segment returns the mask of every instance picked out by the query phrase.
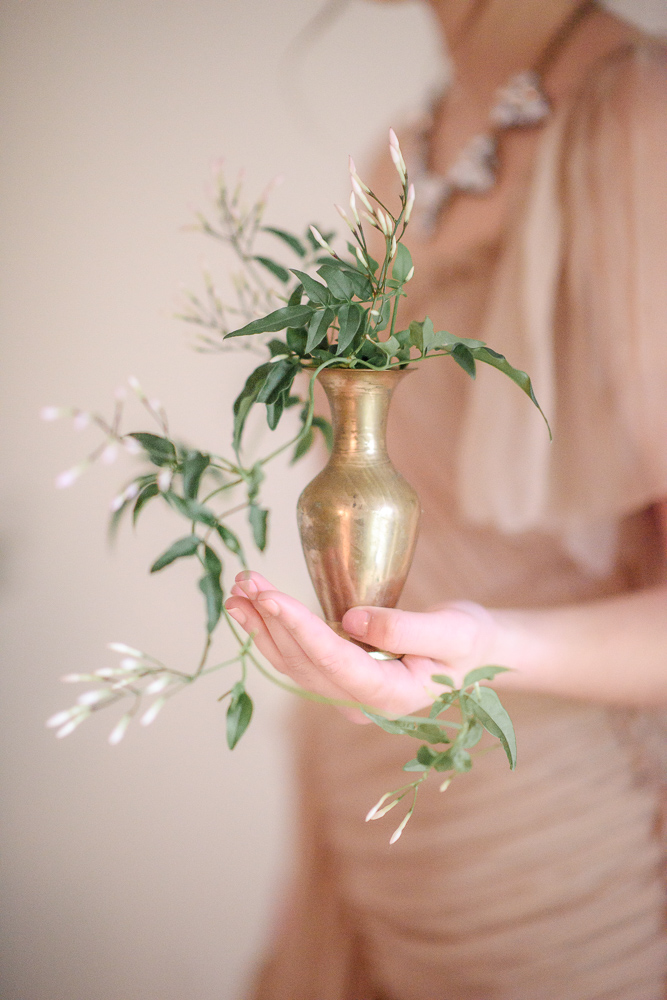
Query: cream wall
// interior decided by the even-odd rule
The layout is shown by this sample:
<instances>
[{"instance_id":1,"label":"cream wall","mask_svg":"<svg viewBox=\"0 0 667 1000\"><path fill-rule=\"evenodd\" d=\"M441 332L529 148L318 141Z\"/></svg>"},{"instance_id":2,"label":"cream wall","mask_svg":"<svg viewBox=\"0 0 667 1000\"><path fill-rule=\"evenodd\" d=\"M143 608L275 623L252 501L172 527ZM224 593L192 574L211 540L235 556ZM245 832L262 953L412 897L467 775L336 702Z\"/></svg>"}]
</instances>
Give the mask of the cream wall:
<instances>
[{"instance_id":1,"label":"cream wall","mask_svg":"<svg viewBox=\"0 0 667 1000\"><path fill-rule=\"evenodd\" d=\"M224 710L215 702L225 683L216 678L179 697L149 730L134 729L116 749L105 743L111 723L102 713L61 743L42 727L45 717L69 703L75 691L58 683L59 675L111 664L105 643L122 639L179 663L200 641L201 610L184 566L149 581L145 567L172 536L170 519L146 517L134 541L126 530L112 555L103 541L107 504L124 472L116 466L91 473L68 491L54 491L53 476L76 461L95 435L37 421L38 408L50 402L107 408L115 387L133 373L166 403L178 434L216 450L229 440L229 409L247 360L193 354L183 326L173 319L180 281L197 288L200 260L224 267L217 250L181 228L204 202L209 163L222 155L233 169L246 165L250 184L259 187L278 172L287 178L273 199L272 221L298 227L306 217L336 224L330 203L345 197L347 152L362 161L375 137L421 99L440 71L432 29L422 6L349 4L323 38L314 42L295 76L285 72L282 54L316 7L315 0L4 0L0 10L0 120L2 124L2 365L3 473L0 497L0 587L3 655L4 887L3 1000L238 1000L266 933L288 862L293 796L287 761L286 702L262 682L252 683L258 701L255 722L232 756L225 747ZM294 502L314 462L277 475L273 539L262 569L280 585L311 600L294 527ZM667 25L664 2L623 5Z\"/></svg>"}]
</instances>

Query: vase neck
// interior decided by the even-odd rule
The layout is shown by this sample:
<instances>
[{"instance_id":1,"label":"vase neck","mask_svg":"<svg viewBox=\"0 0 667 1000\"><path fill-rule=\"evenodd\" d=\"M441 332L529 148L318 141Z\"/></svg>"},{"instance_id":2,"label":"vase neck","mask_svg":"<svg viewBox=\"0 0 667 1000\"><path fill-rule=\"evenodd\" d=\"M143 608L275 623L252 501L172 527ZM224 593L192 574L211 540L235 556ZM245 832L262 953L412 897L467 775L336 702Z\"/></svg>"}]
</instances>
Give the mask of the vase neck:
<instances>
[{"instance_id":1,"label":"vase neck","mask_svg":"<svg viewBox=\"0 0 667 1000\"><path fill-rule=\"evenodd\" d=\"M357 458L365 462L388 460L386 441L386 430L389 405L393 391L403 373L398 371L379 372L342 369L330 369L322 372L320 378L330 403L334 438L332 459L342 458L351 459Z\"/></svg>"}]
</instances>

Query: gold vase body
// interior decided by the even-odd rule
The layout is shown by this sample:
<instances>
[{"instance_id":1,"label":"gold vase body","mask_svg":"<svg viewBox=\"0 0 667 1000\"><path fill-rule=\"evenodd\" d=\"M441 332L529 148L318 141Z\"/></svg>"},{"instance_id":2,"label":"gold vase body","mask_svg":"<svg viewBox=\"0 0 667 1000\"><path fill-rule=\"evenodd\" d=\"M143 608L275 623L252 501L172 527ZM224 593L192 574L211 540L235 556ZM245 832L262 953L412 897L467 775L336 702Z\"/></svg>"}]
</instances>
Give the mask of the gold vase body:
<instances>
[{"instance_id":1,"label":"gold vase body","mask_svg":"<svg viewBox=\"0 0 667 1000\"><path fill-rule=\"evenodd\" d=\"M339 369L327 369L318 375L330 403L334 438L332 453L326 466L304 490L298 501L297 516L303 549L310 576L327 621L338 633L347 637L340 623L348 608L360 605L394 607L399 599L414 554L420 514L420 503L417 493L392 465L386 449L386 428L391 394L406 372Z\"/></svg>"}]
</instances>

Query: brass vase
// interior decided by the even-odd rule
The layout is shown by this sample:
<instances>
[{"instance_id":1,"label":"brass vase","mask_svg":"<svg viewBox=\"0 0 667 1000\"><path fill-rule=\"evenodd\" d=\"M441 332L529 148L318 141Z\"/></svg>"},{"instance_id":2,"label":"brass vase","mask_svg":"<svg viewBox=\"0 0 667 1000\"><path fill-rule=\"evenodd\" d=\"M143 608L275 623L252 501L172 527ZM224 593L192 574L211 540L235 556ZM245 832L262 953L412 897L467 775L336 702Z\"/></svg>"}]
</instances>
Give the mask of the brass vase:
<instances>
[{"instance_id":1,"label":"brass vase","mask_svg":"<svg viewBox=\"0 0 667 1000\"><path fill-rule=\"evenodd\" d=\"M330 405L334 437L333 449L327 465L304 490L298 501L297 516L303 549L310 576L328 624L339 634L349 639L341 624L342 617L349 608L360 605L394 607L398 601L410 567L416 542L420 513L420 502L417 493L392 465L386 449L386 428L389 404L394 390L407 372L396 370L380 370L324 369L319 376ZM372 650L376 656L389 656L380 651Z\"/></svg>"}]
</instances>

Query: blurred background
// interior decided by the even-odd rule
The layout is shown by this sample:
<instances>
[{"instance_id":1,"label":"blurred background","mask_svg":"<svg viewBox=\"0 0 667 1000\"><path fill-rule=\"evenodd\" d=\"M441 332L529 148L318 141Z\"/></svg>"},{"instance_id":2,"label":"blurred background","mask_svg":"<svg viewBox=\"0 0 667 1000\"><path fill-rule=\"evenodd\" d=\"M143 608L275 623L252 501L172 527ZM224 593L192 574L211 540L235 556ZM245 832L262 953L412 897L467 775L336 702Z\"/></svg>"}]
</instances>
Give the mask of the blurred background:
<instances>
[{"instance_id":1,"label":"blurred background","mask_svg":"<svg viewBox=\"0 0 667 1000\"><path fill-rule=\"evenodd\" d=\"M93 469L68 490L55 491L54 478L98 443L94 431L73 432L70 421L43 425L37 415L44 404L73 405L110 414L114 390L132 374L166 406L174 434L205 449L228 452L231 403L254 361L245 354L198 354L192 349L193 331L173 317L183 304L181 285L199 292L203 265L224 285L229 259L220 248L184 228L209 201L212 164L223 156L230 177L245 166L248 194L256 195L275 174L286 178L272 197L266 223L299 230L310 220L339 229L332 203L347 198L347 153L361 166L387 132L421 107L446 73L425 4L348 2L321 34L304 41L297 59L293 42L318 9L317 0L4 0L0 8L0 212L2 223L2 478L0 498L0 639L2 644L3 912L2 1000L240 1000L268 936L290 865L294 797L289 768L289 700L257 676L249 685L257 707L250 729L232 754L227 750L220 694L230 685L218 674L176 697L148 730L134 725L117 748L106 743L117 714L101 712L62 742L43 726L46 717L71 704L80 689L59 684L59 675L116 665L106 643L121 640L188 669L200 645L203 614L188 565L149 580L147 567L178 532L174 518L148 510L134 537L126 525L113 552L105 541L109 501L130 474L130 460ZM319 452L293 468L276 463L263 492L274 513L269 551L253 563L280 587L313 602L296 534L295 499L324 457ZM622 0L613 9L652 30L667 30L667 0ZM129 405L127 429L147 429L143 411ZM269 443L256 432L258 455Z\"/></svg>"}]
</instances>

